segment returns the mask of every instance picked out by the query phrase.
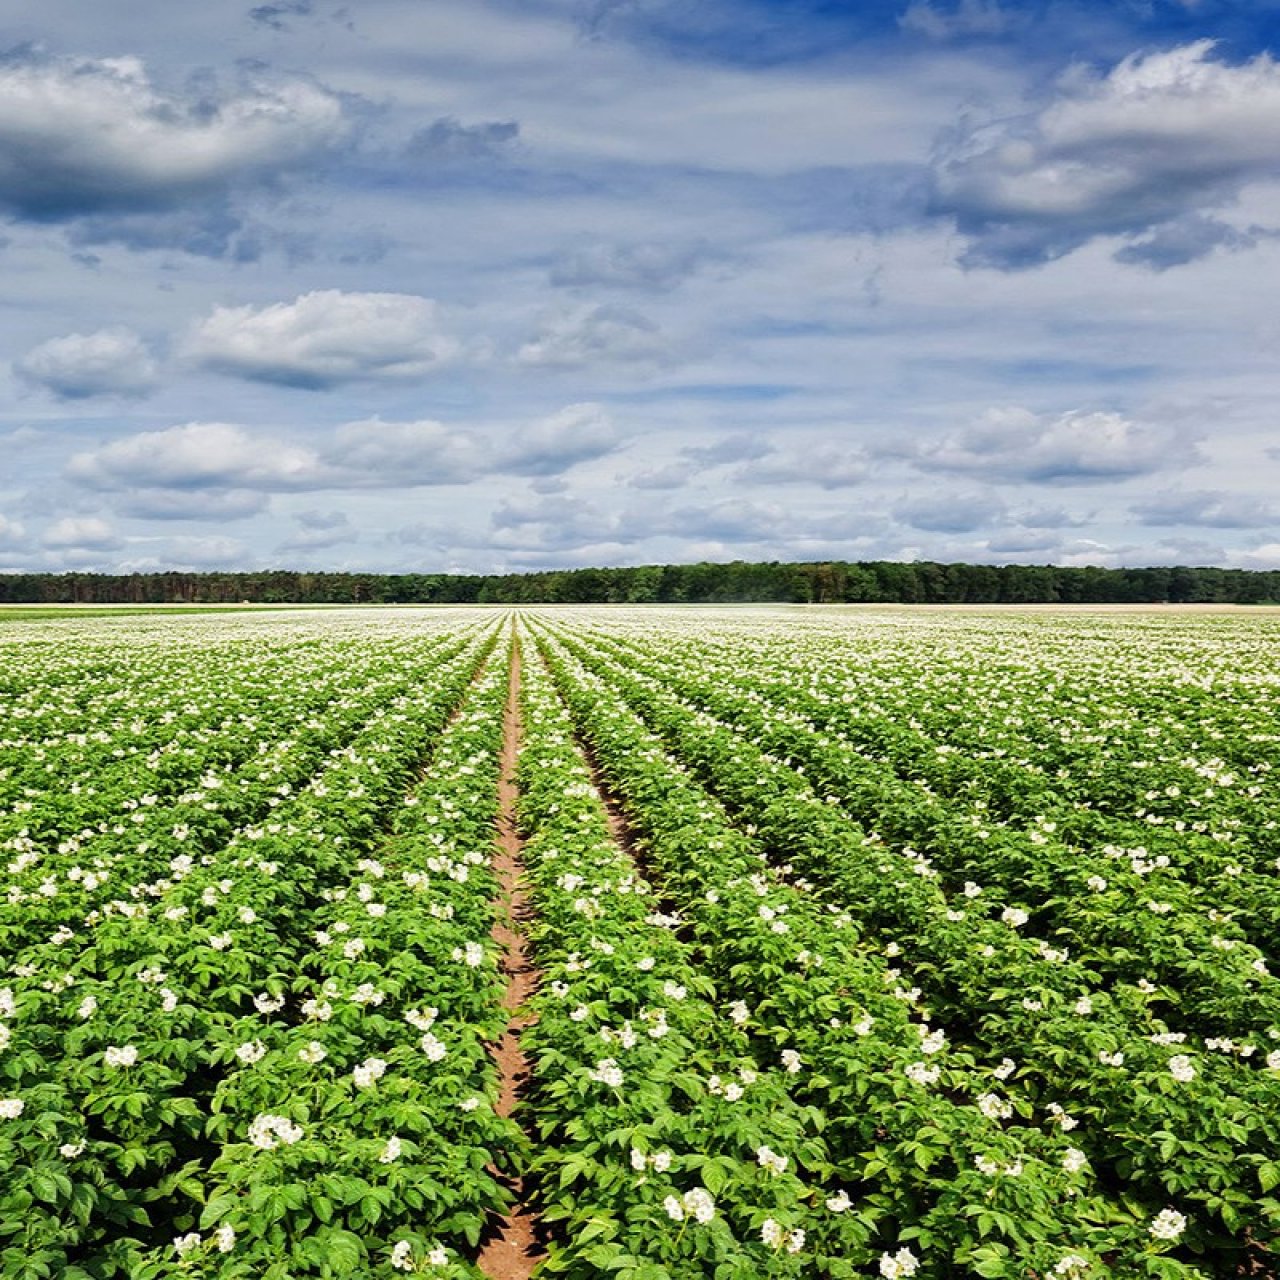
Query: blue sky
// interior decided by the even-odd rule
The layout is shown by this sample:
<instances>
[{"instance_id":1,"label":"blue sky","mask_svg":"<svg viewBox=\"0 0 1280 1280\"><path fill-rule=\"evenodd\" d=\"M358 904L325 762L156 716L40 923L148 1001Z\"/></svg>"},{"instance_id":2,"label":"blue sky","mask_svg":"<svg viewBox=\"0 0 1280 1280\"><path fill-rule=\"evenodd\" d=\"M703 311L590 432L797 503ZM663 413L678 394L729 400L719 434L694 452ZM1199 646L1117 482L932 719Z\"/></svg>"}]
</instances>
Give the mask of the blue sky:
<instances>
[{"instance_id":1,"label":"blue sky","mask_svg":"<svg viewBox=\"0 0 1280 1280\"><path fill-rule=\"evenodd\" d=\"M716 558L932 558L1002 562L1280 566L1280 427L1276 413L1280 237L1280 0L776 2L736 0L381 0L37 5L16 0L0 26L0 570L305 567L475 570Z\"/></svg>"}]
</instances>

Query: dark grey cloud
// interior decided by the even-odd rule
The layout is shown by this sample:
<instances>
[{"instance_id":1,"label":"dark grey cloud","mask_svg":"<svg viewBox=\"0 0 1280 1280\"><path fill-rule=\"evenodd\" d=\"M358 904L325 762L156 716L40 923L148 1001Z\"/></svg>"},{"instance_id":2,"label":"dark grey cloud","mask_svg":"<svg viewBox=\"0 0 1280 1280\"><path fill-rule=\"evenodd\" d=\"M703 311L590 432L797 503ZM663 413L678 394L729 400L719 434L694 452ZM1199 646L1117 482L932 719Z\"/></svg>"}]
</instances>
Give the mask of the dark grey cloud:
<instances>
[{"instance_id":1,"label":"dark grey cloud","mask_svg":"<svg viewBox=\"0 0 1280 1280\"><path fill-rule=\"evenodd\" d=\"M313 11L312 0L275 0L275 2L254 7L249 12L249 19L256 24L280 31L286 30L291 19L309 16Z\"/></svg>"},{"instance_id":2,"label":"dark grey cloud","mask_svg":"<svg viewBox=\"0 0 1280 1280\"><path fill-rule=\"evenodd\" d=\"M346 141L350 126L340 98L308 80L249 79L225 93L198 83L179 93L157 89L139 58L60 58L26 47L0 58L0 205L19 217L41 221L65 221L86 216L166 209L193 201L223 198L230 188L250 183L273 183L286 171L311 164Z\"/></svg>"},{"instance_id":3,"label":"dark grey cloud","mask_svg":"<svg viewBox=\"0 0 1280 1280\"><path fill-rule=\"evenodd\" d=\"M1187 214L1160 225L1148 234L1120 248L1114 255L1116 261L1144 266L1155 271L1164 271L1202 258L1219 248L1233 252L1254 248L1262 237L1275 234L1257 226L1243 231L1219 220L1200 214Z\"/></svg>"},{"instance_id":4,"label":"dark grey cloud","mask_svg":"<svg viewBox=\"0 0 1280 1280\"><path fill-rule=\"evenodd\" d=\"M506 155L519 137L520 127L517 121L490 121L464 125L452 116L439 118L415 133L405 147L405 159L450 164L493 160Z\"/></svg>"},{"instance_id":5,"label":"dark grey cloud","mask_svg":"<svg viewBox=\"0 0 1280 1280\"><path fill-rule=\"evenodd\" d=\"M42 342L14 363L15 372L29 384L41 387L62 399L72 400L111 395L131 397L144 395L156 387L158 372L156 362L140 335L124 327L113 327L86 334L75 333Z\"/></svg>"},{"instance_id":6,"label":"dark grey cloud","mask_svg":"<svg viewBox=\"0 0 1280 1280\"><path fill-rule=\"evenodd\" d=\"M1233 529L1256 529L1280 526L1280 505L1269 499L1249 494L1219 490L1166 490L1130 507L1133 515L1144 525L1160 527L1181 526Z\"/></svg>"},{"instance_id":7,"label":"dark grey cloud","mask_svg":"<svg viewBox=\"0 0 1280 1280\"><path fill-rule=\"evenodd\" d=\"M68 228L67 237L71 245L91 248L114 244L138 252L175 251L210 259L226 259L242 263L258 261L262 253L262 238L234 211L226 198L216 196L197 206L172 209L100 213L79 219Z\"/></svg>"},{"instance_id":8,"label":"dark grey cloud","mask_svg":"<svg viewBox=\"0 0 1280 1280\"><path fill-rule=\"evenodd\" d=\"M1215 56L1214 41L1202 40L1179 48L1130 55L1105 75L1077 66L1061 78L1052 97L1033 115L982 125L967 121L940 145L935 161L931 212L951 216L968 243L962 259L967 265L1013 269L1034 266L1064 255L1098 237L1129 237L1133 242L1120 250L1124 260L1162 269L1201 256L1216 248L1247 248L1252 238L1195 215L1231 205L1247 183L1280 175L1280 69L1266 53L1235 66Z\"/></svg>"}]
</instances>

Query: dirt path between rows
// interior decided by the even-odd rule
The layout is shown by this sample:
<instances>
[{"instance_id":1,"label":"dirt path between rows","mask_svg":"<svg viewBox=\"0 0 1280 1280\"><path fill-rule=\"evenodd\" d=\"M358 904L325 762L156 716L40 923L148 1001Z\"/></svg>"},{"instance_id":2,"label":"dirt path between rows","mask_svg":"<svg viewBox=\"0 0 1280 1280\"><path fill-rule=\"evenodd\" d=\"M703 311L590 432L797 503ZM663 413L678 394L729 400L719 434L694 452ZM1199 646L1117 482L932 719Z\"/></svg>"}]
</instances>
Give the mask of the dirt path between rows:
<instances>
[{"instance_id":1,"label":"dirt path between rows","mask_svg":"<svg viewBox=\"0 0 1280 1280\"><path fill-rule=\"evenodd\" d=\"M530 1064L518 1041L521 1033L534 1019L528 1014L519 1012L538 985L539 975L532 962L523 925L531 910L523 883L522 843L516 822L516 771L521 731L519 700L521 666L519 646L512 640L508 701L504 715L497 844L493 866L500 884L501 910L490 934L503 950L503 970L508 982L502 1005L511 1015L505 1032L493 1051L500 1087L497 1111L509 1116L529 1076ZM516 1203L477 1257L478 1268L493 1280L526 1280L543 1256L538 1240L536 1216L526 1202L522 1180L515 1180Z\"/></svg>"}]
</instances>

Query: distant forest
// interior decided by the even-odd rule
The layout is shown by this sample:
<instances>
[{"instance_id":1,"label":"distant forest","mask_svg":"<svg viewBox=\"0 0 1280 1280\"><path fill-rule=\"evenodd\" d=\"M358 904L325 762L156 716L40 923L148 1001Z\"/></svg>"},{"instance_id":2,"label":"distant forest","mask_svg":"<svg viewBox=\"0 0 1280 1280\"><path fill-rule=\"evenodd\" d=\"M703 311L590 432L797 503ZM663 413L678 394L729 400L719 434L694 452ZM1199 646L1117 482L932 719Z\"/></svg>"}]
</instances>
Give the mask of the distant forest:
<instances>
[{"instance_id":1,"label":"distant forest","mask_svg":"<svg viewBox=\"0 0 1280 1280\"><path fill-rule=\"evenodd\" d=\"M871 602L916 603L1209 603L1280 604L1280 572L1198 567L1105 568L883 561L794 563L737 561L621 568L587 568L499 574L464 575L435 573L374 574L274 570L242 573L210 572L0 574L0 603L146 604L151 603L436 603L441 604Z\"/></svg>"}]
</instances>

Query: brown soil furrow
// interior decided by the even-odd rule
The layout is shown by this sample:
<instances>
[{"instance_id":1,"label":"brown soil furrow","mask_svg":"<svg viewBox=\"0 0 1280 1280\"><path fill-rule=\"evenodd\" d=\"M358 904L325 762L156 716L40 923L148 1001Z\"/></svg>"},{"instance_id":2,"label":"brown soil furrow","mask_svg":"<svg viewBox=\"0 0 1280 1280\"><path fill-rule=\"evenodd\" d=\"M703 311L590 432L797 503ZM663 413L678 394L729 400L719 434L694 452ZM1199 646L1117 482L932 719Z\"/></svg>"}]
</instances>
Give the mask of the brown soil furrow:
<instances>
[{"instance_id":1,"label":"brown soil furrow","mask_svg":"<svg viewBox=\"0 0 1280 1280\"><path fill-rule=\"evenodd\" d=\"M500 884L502 910L490 933L503 951L503 970L508 980L502 1006L512 1013L506 1030L492 1052L499 1074L498 1113L509 1116L529 1075L530 1063L520 1044L520 1032L534 1020L529 1014L519 1012L538 985L538 971L532 962L522 924L531 911L522 880L522 844L516 820L517 787L515 778L521 728L519 707L520 657L518 645L512 644L508 701L504 717L504 735L499 793L500 810L494 868ZM525 1200L522 1180L514 1179L513 1186L517 1199L510 1213L501 1220L496 1234L484 1244L476 1263L491 1280L525 1280L543 1256L538 1237L536 1217Z\"/></svg>"}]
</instances>

